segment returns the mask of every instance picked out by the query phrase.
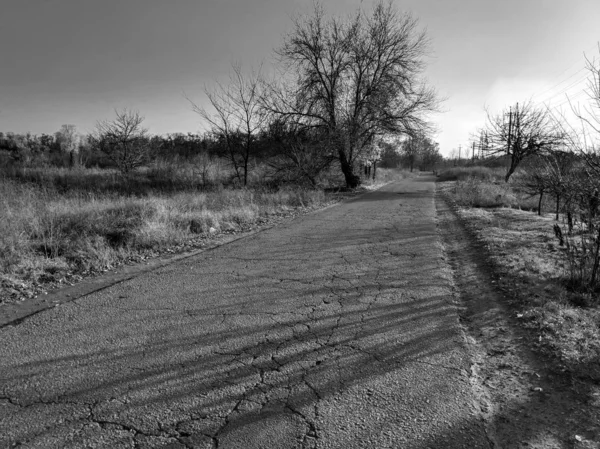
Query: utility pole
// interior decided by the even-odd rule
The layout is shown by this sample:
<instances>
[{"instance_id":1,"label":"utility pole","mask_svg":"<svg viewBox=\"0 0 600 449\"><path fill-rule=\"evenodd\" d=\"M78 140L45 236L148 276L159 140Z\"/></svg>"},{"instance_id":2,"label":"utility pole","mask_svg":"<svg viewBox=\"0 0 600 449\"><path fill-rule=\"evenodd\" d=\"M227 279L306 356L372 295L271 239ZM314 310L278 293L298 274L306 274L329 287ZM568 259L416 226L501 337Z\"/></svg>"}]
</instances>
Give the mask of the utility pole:
<instances>
[{"instance_id":1,"label":"utility pole","mask_svg":"<svg viewBox=\"0 0 600 449\"><path fill-rule=\"evenodd\" d=\"M509 123L508 127L507 146L506 153L508 157L510 151L512 134L512 116L513 118L512 111L512 105L509 110Z\"/></svg>"},{"instance_id":2,"label":"utility pole","mask_svg":"<svg viewBox=\"0 0 600 449\"><path fill-rule=\"evenodd\" d=\"M507 141L506 155L507 173L510 168L510 155L512 140L513 117L512 106L511 106L509 110L509 123ZM517 116L518 114L518 102L517 104Z\"/></svg>"}]
</instances>

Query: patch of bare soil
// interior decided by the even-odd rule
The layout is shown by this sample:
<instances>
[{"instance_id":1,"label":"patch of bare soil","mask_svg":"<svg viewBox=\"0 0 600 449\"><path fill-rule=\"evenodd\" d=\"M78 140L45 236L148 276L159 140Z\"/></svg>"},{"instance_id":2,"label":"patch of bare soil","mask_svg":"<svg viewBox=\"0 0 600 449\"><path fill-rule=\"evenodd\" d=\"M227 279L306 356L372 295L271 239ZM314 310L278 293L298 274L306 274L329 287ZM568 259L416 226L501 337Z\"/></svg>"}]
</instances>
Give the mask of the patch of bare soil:
<instances>
[{"instance_id":1,"label":"patch of bare soil","mask_svg":"<svg viewBox=\"0 0 600 449\"><path fill-rule=\"evenodd\" d=\"M448 261L453 270L456 291L465 338L472 355L471 382L478 399L478 407L485 422L489 437L496 448L600 448L600 392L597 385L568 375L557 367L554 360L534 351L535 331L521 327L514 308L505 292L497 286L500 275L495 272L488 250L460 219L453 206L438 192L436 199L439 231Z\"/></svg>"}]
</instances>

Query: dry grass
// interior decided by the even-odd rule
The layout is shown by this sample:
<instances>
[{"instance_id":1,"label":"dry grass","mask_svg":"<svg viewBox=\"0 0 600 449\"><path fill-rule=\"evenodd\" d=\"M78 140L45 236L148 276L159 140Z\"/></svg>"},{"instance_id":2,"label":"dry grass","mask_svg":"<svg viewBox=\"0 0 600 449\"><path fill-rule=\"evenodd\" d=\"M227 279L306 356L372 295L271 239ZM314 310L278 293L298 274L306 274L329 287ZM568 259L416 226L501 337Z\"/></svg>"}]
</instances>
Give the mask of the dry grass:
<instances>
[{"instance_id":1,"label":"dry grass","mask_svg":"<svg viewBox=\"0 0 600 449\"><path fill-rule=\"evenodd\" d=\"M367 189L377 188L387 182L409 176L405 171L379 169L377 182L369 181L359 190L342 194L293 186L277 188L266 187L261 179L261 167L254 167L251 188L224 188L223 184L232 180L230 171L218 160L197 158L197 160L161 162L126 177L114 170L47 168L13 168L0 174L0 301L33 295L61 282L75 282L86 275L107 270L125 262L136 262L166 251L181 251L198 247L216 235L247 230L276 216L287 215L321 206Z\"/></svg>"},{"instance_id":2,"label":"dry grass","mask_svg":"<svg viewBox=\"0 0 600 449\"><path fill-rule=\"evenodd\" d=\"M451 181L463 181L472 178L484 181L501 181L504 177L504 170L502 169L479 166L474 166L472 167L454 167L442 170L439 174L438 179L440 182Z\"/></svg>"},{"instance_id":3,"label":"dry grass","mask_svg":"<svg viewBox=\"0 0 600 449\"><path fill-rule=\"evenodd\" d=\"M550 213L538 217L535 213L507 208L496 208L488 209L461 207L458 212L479 240L485 244L498 277L498 284L514 302L518 309L517 316L524 326L535 329L539 337L533 344L558 358L564 369L578 376L600 380L600 307L591 307L577 294L567 289L568 265L553 233L553 218Z\"/></svg>"},{"instance_id":4,"label":"dry grass","mask_svg":"<svg viewBox=\"0 0 600 449\"><path fill-rule=\"evenodd\" d=\"M454 185L453 192L453 196L456 202L461 205L471 207L511 207L517 204L517 198L508 184L498 182L496 183L482 180L475 177L468 178L459 180Z\"/></svg>"},{"instance_id":5,"label":"dry grass","mask_svg":"<svg viewBox=\"0 0 600 449\"><path fill-rule=\"evenodd\" d=\"M331 200L321 191L296 188L274 190L218 188L203 192L192 190L169 193L146 192L145 196L124 196L114 192L74 191L61 192L52 184L46 187L0 178L0 260L0 280L4 298L25 291L33 295L45 285L111 268L123 262L152 256L173 246L198 243L218 233L246 230L273 215L321 206Z\"/></svg>"},{"instance_id":6,"label":"dry grass","mask_svg":"<svg viewBox=\"0 0 600 449\"><path fill-rule=\"evenodd\" d=\"M494 170L483 167L471 167L465 168L449 169L450 174L444 175L445 171L438 179L438 182L443 182L443 189L449 193L457 204L467 207L481 207L485 208L498 207L506 207L529 211L537 211L539 197L525 192L519 187L518 183L504 182L501 169ZM550 211L555 207L551 196L546 195L542 204L542 210Z\"/></svg>"},{"instance_id":7,"label":"dry grass","mask_svg":"<svg viewBox=\"0 0 600 449\"><path fill-rule=\"evenodd\" d=\"M412 172L412 173L408 170L399 169L381 168L377 168L376 176L375 180L370 179L363 181L364 187L369 190L373 190L378 188L388 183L405 179L417 176L417 172Z\"/></svg>"},{"instance_id":8,"label":"dry grass","mask_svg":"<svg viewBox=\"0 0 600 449\"><path fill-rule=\"evenodd\" d=\"M232 174L228 168L227 163L217 158L208 158L205 154L189 160L179 160L175 158L169 161L157 160L150 166L124 176L117 169L82 168L74 169L58 167L25 167L17 166L4 168L3 174L6 178L17 180L23 183L29 183L60 192L80 192L109 193L132 196L142 196L149 193L186 191L193 190L203 190L215 188L230 181Z\"/></svg>"}]
</instances>

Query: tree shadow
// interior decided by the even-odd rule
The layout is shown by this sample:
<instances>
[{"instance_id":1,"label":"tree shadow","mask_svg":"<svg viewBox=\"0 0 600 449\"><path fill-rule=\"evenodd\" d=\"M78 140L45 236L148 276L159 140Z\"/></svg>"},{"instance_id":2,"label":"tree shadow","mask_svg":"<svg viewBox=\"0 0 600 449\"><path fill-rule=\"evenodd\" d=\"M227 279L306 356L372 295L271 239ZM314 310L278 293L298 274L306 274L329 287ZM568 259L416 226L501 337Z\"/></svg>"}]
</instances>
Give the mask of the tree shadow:
<instances>
[{"instance_id":1,"label":"tree shadow","mask_svg":"<svg viewBox=\"0 0 600 449\"><path fill-rule=\"evenodd\" d=\"M465 350L451 291L451 280L444 273L444 263L437 257L435 228L418 214L406 218L410 228L400 228L396 221L379 215L376 202L370 214L358 218L344 231L321 232L329 220L342 223L344 216L306 216L301 227L278 229L279 243L271 246L267 255L260 249L275 238L267 232L219 249L218 258L210 263L186 260L103 291L92 299L71 303L44 319L43 335L32 327L4 329L19 356L4 360L0 369L3 390L0 405L7 412L0 425L0 445L26 442L36 448L55 440L63 448L68 434L73 448L117 430L122 445L145 439L150 447L166 446L166 437L191 447L319 447L319 441L334 447L389 447L436 448L489 447L479 404L471 389L471 362ZM514 405L515 415L527 420L528 398L519 398ZM551 428L532 420L527 435L534 437ZM170 291L165 280L177 275L177 292ZM384 198L391 200L398 195L385 193Z\"/></svg>"}]
</instances>

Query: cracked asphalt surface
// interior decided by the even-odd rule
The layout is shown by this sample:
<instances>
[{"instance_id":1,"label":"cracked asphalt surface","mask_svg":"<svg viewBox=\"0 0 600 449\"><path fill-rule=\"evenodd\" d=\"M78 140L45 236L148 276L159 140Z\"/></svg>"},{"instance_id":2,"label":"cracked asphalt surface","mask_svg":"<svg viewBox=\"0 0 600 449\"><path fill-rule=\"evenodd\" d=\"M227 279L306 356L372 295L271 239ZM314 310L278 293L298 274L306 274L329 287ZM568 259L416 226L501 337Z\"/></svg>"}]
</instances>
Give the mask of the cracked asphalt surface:
<instances>
[{"instance_id":1,"label":"cracked asphalt surface","mask_svg":"<svg viewBox=\"0 0 600 449\"><path fill-rule=\"evenodd\" d=\"M0 328L0 447L41 448L159 448L489 448L476 394L471 385L469 356L458 322L451 275L436 232L433 177L424 176L392 184L338 205L148 273L30 317L18 324Z\"/></svg>"}]
</instances>

